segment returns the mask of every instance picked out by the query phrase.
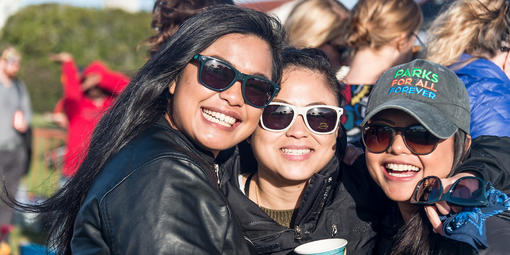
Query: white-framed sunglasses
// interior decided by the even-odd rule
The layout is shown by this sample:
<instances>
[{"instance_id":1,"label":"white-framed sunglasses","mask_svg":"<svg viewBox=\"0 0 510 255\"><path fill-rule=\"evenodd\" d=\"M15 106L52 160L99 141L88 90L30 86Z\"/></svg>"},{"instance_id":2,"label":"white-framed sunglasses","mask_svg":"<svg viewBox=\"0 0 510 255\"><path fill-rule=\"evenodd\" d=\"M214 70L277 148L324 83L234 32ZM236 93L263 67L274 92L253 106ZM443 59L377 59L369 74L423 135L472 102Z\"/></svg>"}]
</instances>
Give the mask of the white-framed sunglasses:
<instances>
[{"instance_id":1,"label":"white-framed sunglasses","mask_svg":"<svg viewBox=\"0 0 510 255\"><path fill-rule=\"evenodd\" d=\"M302 107L280 102L271 102L264 110L260 119L261 126L265 129L270 131L281 132L285 131L293 125L298 115L302 116L307 127L312 133L319 134L330 134L336 131L343 113L343 109L339 107L327 105L311 105Z\"/></svg>"}]
</instances>

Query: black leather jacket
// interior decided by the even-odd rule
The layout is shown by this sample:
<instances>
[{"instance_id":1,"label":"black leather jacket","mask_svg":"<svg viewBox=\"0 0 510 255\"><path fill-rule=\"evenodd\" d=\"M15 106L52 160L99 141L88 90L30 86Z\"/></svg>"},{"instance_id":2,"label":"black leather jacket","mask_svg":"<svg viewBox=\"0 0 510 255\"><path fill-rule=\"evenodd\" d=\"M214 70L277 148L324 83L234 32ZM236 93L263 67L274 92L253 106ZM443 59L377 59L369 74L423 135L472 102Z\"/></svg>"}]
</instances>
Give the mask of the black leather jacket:
<instances>
[{"instance_id":1,"label":"black leather jacket","mask_svg":"<svg viewBox=\"0 0 510 255\"><path fill-rule=\"evenodd\" d=\"M211 154L201 151L181 133L172 129L163 117L159 122L139 135L110 160L97 177L89 190L75 221L74 232L71 244L73 254L250 254L249 245L242 237L238 225L234 222L229 208L223 196L218 189L215 168L218 169Z\"/></svg>"},{"instance_id":2,"label":"black leather jacket","mask_svg":"<svg viewBox=\"0 0 510 255\"><path fill-rule=\"evenodd\" d=\"M328 163L324 169L313 175L303 194L301 204L289 228L280 225L267 215L240 190L237 176L242 168L256 169L255 165L249 166L241 161L246 160L244 150L242 156L225 165L226 173L222 180L222 189L227 197L233 212L240 222L247 239L251 241L258 254L292 254L293 249L301 244L325 238L343 238L348 240L347 254L372 254L377 242L381 216L384 212L384 207L388 200L369 175L363 162L358 165L348 166L341 163L338 159L344 157L341 152ZM344 151L340 147L337 151ZM251 158L247 160L253 162Z\"/></svg>"}]
</instances>

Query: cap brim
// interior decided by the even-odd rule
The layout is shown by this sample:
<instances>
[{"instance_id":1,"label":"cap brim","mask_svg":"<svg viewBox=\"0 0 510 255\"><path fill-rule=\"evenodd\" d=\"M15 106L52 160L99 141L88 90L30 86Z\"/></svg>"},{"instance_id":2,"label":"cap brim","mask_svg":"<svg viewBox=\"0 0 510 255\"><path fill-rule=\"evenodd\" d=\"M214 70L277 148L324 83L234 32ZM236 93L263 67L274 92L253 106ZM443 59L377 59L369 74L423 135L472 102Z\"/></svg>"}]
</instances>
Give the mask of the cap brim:
<instances>
[{"instance_id":1,"label":"cap brim","mask_svg":"<svg viewBox=\"0 0 510 255\"><path fill-rule=\"evenodd\" d=\"M442 139L450 138L459 128L454 123L450 121L436 108L430 105L415 100L403 99L395 99L386 102L376 107L372 111L368 112L360 126L364 126L368 120L381 111L388 109L395 109L404 111L413 117L429 131L435 136Z\"/></svg>"}]
</instances>

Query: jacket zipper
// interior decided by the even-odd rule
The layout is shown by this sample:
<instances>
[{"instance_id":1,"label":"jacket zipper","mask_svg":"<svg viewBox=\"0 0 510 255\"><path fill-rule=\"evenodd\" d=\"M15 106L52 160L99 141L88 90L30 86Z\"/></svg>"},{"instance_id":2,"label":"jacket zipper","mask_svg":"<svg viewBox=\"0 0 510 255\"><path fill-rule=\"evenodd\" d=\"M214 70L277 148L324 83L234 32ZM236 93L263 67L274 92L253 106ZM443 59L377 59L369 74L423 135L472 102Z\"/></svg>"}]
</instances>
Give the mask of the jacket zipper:
<instances>
[{"instance_id":1,"label":"jacket zipper","mask_svg":"<svg viewBox=\"0 0 510 255\"><path fill-rule=\"evenodd\" d=\"M217 177L217 183L219 187L220 184L219 170L219 166L218 164L214 164L215 172L215 173Z\"/></svg>"}]
</instances>

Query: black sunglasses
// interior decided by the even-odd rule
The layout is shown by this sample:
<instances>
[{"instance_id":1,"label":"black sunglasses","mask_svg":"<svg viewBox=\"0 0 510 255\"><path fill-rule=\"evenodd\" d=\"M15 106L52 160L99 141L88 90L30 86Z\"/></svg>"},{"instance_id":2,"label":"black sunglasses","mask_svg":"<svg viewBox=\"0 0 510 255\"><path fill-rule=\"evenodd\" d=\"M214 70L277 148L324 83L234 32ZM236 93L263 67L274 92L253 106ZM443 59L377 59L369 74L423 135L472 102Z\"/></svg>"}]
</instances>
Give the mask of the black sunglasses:
<instances>
[{"instance_id":1,"label":"black sunglasses","mask_svg":"<svg viewBox=\"0 0 510 255\"><path fill-rule=\"evenodd\" d=\"M280 91L280 86L273 82L263 77L255 75L248 75L241 72L236 69L231 65L217 58L196 54L193 58L193 60L198 60L200 64L198 75L199 80L201 84L210 89L219 92L227 90L237 81L241 81L243 98L246 103L257 108L264 108L274 97Z\"/></svg>"},{"instance_id":2,"label":"black sunglasses","mask_svg":"<svg viewBox=\"0 0 510 255\"><path fill-rule=\"evenodd\" d=\"M413 194L410 201L412 204L429 205L436 203L443 200L455 205L461 206L478 207L485 206L488 204L486 192L486 183L478 177L468 176L460 178L452 184L446 193L443 193L443 187L440 178L436 176L428 176L419 181Z\"/></svg>"},{"instance_id":3,"label":"black sunglasses","mask_svg":"<svg viewBox=\"0 0 510 255\"><path fill-rule=\"evenodd\" d=\"M431 153L436 147L440 139L436 137L421 125L413 125L406 127L392 127L387 125L377 124L370 124L363 127L362 140L366 148L373 153L381 153L387 150L391 146L394 141L396 133L400 132L407 148L413 153L419 155L425 155Z\"/></svg>"},{"instance_id":4,"label":"black sunglasses","mask_svg":"<svg viewBox=\"0 0 510 255\"><path fill-rule=\"evenodd\" d=\"M271 131L277 131L279 132L284 131L291 127L295 121L298 115L302 116L307 127L310 131L316 134L330 134L334 132L339 124L339 120L343 112L343 108L327 105L314 105L301 107L279 102L271 102L264 110L260 119L261 126L265 129Z\"/></svg>"}]
</instances>

